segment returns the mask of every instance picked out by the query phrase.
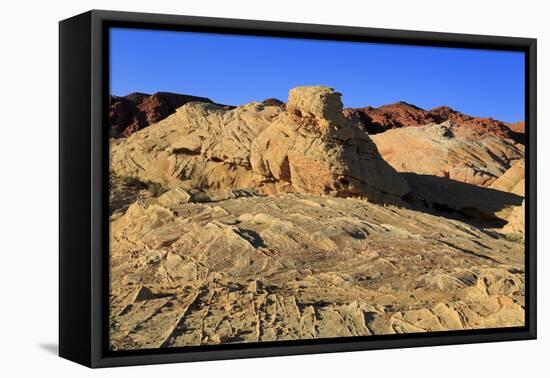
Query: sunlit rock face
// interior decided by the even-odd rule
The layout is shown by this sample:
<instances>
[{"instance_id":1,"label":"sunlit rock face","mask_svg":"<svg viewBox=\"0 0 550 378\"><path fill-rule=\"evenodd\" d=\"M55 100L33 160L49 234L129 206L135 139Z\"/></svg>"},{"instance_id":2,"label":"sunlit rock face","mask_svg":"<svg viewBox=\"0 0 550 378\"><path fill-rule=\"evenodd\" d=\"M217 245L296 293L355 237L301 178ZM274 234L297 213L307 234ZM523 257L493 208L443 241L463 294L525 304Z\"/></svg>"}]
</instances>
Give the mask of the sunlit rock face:
<instances>
[{"instance_id":1,"label":"sunlit rock face","mask_svg":"<svg viewBox=\"0 0 550 378\"><path fill-rule=\"evenodd\" d=\"M506 136L469 126L444 108L439 109L445 120L400 103L387 118L430 122L412 127L397 126L371 136L365 122L342 108L341 95L325 85L292 88L286 103L272 99L231 108L208 102L188 102L162 119L123 138L111 139L110 206L110 302L109 337L111 349L118 350L375 335L520 326L525 325L524 181L525 177L524 146Z\"/></svg>"},{"instance_id":2,"label":"sunlit rock face","mask_svg":"<svg viewBox=\"0 0 550 378\"><path fill-rule=\"evenodd\" d=\"M408 192L408 184L380 156L375 145L358 123L343 116L340 95L327 87L300 87L291 89L285 111L281 107L252 103L229 110L216 105L205 103L189 103L178 109L175 114L122 140L112 141L111 168L114 175L135 177L143 181L150 181L171 187L231 189L255 189L260 193L296 192L340 196L361 196L378 202L395 201Z\"/></svg>"}]
</instances>

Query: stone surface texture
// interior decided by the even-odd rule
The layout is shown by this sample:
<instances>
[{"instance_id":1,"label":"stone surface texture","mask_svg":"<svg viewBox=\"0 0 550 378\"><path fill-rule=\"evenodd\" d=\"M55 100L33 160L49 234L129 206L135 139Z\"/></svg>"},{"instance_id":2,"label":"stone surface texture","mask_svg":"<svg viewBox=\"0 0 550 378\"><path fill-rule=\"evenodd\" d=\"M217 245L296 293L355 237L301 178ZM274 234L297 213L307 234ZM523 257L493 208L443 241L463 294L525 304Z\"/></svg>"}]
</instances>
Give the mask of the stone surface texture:
<instances>
[{"instance_id":1,"label":"stone surface texture","mask_svg":"<svg viewBox=\"0 0 550 378\"><path fill-rule=\"evenodd\" d=\"M183 103L171 113L122 137L110 139L110 254L109 337L111 350L121 350L412 333L521 326L525 324L525 247L524 243L525 185L525 147L494 120L475 120L444 107L426 111L405 103L359 115L342 108L341 94L326 86L310 86L291 89L286 104L273 98L231 108L207 101ZM136 94L132 101L142 103L146 97ZM374 134L367 121L381 128Z\"/></svg>"}]
</instances>

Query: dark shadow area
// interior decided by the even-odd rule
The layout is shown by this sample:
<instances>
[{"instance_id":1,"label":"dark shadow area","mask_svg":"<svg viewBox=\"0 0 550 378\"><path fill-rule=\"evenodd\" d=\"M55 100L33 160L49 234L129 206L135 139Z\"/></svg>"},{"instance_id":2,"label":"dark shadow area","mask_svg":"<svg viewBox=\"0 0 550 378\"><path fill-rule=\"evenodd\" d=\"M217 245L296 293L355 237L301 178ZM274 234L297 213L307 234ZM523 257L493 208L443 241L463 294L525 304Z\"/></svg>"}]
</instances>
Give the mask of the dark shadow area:
<instances>
[{"instance_id":1,"label":"dark shadow area","mask_svg":"<svg viewBox=\"0 0 550 378\"><path fill-rule=\"evenodd\" d=\"M368 235L361 231L356 230L352 231L346 231L347 234L351 237L358 240L362 240L366 239L367 236Z\"/></svg>"},{"instance_id":2,"label":"dark shadow area","mask_svg":"<svg viewBox=\"0 0 550 378\"><path fill-rule=\"evenodd\" d=\"M41 349L47 352L56 356L59 354L59 350L58 345L57 343L39 343L38 346Z\"/></svg>"},{"instance_id":3,"label":"dark shadow area","mask_svg":"<svg viewBox=\"0 0 550 378\"><path fill-rule=\"evenodd\" d=\"M507 222L499 212L511 206L520 206L523 200L522 196L485 187L478 186L436 176L411 173L401 173L402 177L409 183L410 191L403 199L410 204L413 209L419 211L425 211L445 217L466 222L476 226L503 227Z\"/></svg>"},{"instance_id":4,"label":"dark shadow area","mask_svg":"<svg viewBox=\"0 0 550 378\"><path fill-rule=\"evenodd\" d=\"M255 248L265 248L267 247L260 235L256 232L252 230L240 228L236 231L237 234L246 240Z\"/></svg>"}]
</instances>

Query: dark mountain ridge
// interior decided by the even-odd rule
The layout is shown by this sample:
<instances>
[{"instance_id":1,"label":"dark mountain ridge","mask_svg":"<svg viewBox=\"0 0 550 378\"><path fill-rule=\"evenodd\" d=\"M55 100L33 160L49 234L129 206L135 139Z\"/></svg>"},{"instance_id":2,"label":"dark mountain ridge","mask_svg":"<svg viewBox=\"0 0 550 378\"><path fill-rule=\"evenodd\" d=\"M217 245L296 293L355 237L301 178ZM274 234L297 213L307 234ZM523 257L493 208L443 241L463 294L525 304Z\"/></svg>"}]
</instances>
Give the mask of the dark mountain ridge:
<instances>
[{"instance_id":1,"label":"dark mountain ridge","mask_svg":"<svg viewBox=\"0 0 550 378\"><path fill-rule=\"evenodd\" d=\"M354 117L361 121L368 134L377 134L393 128L422 126L433 123L439 123L450 121L460 126L465 126L524 144L525 136L525 122L519 122L510 124L491 118L477 117L468 115L446 106L441 106L427 110L406 102L402 101L377 107L368 106L361 108L350 108L344 109L344 114L348 117ZM176 109L187 103L196 101L201 102L214 103L210 98L166 92L158 92L152 95L138 92L134 92L125 96L109 96L109 107L110 135L116 138L129 136L133 133L165 118L174 113ZM266 106L275 106L284 107L286 103L274 98L270 98L261 102ZM234 106L221 105L229 110Z\"/></svg>"}]
</instances>

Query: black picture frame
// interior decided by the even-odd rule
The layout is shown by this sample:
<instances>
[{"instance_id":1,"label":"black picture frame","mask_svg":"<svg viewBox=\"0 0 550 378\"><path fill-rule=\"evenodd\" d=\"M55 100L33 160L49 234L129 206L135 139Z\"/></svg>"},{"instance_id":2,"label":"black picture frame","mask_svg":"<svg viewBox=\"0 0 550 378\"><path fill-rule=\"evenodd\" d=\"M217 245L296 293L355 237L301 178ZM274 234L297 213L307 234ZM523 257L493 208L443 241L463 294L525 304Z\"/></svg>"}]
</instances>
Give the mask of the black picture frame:
<instances>
[{"instance_id":1,"label":"black picture frame","mask_svg":"<svg viewBox=\"0 0 550 378\"><path fill-rule=\"evenodd\" d=\"M59 213L59 356L90 367L101 367L304 354L395 348L535 339L537 323L536 310L536 190L536 39L351 27L138 13L93 10L60 22L59 83L59 166L60 172ZM108 131L109 49L108 31L110 27L208 32L212 33L309 38L314 39L355 41L497 50L521 51L525 53L525 71L526 159L526 200L525 271L526 275L525 296L526 323L524 327L436 332L421 334L389 335L302 341L275 342L112 352L108 347Z\"/></svg>"}]
</instances>

